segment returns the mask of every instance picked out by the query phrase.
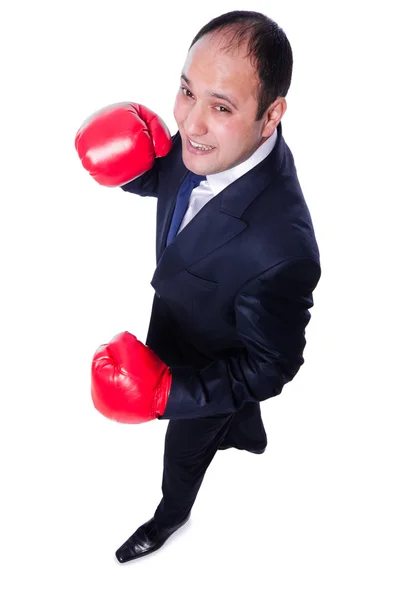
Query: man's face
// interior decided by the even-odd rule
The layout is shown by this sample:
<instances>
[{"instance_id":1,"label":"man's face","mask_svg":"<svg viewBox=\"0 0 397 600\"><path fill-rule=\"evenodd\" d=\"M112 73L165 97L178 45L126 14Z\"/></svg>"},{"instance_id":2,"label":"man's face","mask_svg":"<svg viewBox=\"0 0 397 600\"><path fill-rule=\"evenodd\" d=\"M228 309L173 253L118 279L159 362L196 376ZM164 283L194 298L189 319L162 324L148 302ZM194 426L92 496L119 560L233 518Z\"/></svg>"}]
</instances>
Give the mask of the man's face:
<instances>
[{"instance_id":1,"label":"man's face","mask_svg":"<svg viewBox=\"0 0 397 600\"><path fill-rule=\"evenodd\" d=\"M244 58L246 48L228 53L218 50L223 40L220 36L204 35L189 51L182 71L181 86L176 97L174 108L174 115L182 140L182 156L185 166L194 173L204 175L218 173L244 162L265 140L263 129L268 119L267 110L261 121L255 121L257 106L256 92L258 85L258 78L249 58ZM195 150L188 140L214 148L210 150ZM210 94L220 94L226 96L230 101L216 97Z\"/></svg>"}]
</instances>

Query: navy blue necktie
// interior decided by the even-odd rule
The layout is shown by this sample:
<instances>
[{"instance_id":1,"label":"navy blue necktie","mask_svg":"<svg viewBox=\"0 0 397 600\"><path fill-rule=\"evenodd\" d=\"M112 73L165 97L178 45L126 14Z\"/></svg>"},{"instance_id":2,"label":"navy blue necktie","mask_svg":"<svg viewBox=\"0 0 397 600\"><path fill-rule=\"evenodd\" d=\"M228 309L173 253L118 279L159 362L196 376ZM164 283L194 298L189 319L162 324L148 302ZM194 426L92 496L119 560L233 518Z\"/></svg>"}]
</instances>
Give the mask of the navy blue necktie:
<instances>
[{"instance_id":1,"label":"navy blue necktie","mask_svg":"<svg viewBox=\"0 0 397 600\"><path fill-rule=\"evenodd\" d=\"M182 184L179 190L173 215L167 239L167 247L177 234L181 224L188 205L190 196L194 188L199 185L201 181L205 180L206 176L195 174L190 171Z\"/></svg>"}]
</instances>

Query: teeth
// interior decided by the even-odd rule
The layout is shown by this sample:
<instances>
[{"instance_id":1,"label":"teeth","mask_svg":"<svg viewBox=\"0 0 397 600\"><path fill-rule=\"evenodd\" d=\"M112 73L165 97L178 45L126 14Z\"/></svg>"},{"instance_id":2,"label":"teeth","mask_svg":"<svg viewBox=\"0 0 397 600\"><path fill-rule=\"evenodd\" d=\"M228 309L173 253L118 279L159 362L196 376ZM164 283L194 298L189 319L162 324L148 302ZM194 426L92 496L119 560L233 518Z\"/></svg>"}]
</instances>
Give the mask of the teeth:
<instances>
[{"instance_id":1,"label":"teeth","mask_svg":"<svg viewBox=\"0 0 397 600\"><path fill-rule=\"evenodd\" d=\"M213 149L214 148L210 146L206 146L197 144L191 140L190 141L190 137L189 140L193 147L198 149L207 150Z\"/></svg>"}]
</instances>

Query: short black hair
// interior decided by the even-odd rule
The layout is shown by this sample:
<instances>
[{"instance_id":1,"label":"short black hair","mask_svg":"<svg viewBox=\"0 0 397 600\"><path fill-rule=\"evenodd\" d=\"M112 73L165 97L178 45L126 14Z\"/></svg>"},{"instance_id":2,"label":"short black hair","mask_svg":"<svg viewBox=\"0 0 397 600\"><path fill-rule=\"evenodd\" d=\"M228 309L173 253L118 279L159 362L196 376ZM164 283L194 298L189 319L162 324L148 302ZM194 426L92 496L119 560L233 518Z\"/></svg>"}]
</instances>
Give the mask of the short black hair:
<instances>
[{"instance_id":1,"label":"short black hair","mask_svg":"<svg viewBox=\"0 0 397 600\"><path fill-rule=\"evenodd\" d=\"M248 51L246 57L250 56L252 63L256 70L259 81L259 85L257 94L258 108L255 120L260 120L269 106L279 97L285 97L291 84L293 61L292 49L286 34L273 20L261 13L252 11L242 11L238 10L223 14L213 19L201 28L194 38L188 50L203 36L213 32L224 31L227 37L232 34L231 38L227 38L229 43L221 49L228 50L237 47L242 43L248 42Z\"/></svg>"}]
</instances>

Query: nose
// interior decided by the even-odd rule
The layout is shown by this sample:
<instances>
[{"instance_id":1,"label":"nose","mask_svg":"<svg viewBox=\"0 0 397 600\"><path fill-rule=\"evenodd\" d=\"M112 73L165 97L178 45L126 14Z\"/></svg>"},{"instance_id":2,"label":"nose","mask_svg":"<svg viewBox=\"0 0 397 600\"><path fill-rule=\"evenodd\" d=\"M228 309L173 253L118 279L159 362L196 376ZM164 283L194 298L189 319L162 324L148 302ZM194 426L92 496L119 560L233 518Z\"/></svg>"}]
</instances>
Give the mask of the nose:
<instances>
[{"instance_id":1,"label":"nose","mask_svg":"<svg viewBox=\"0 0 397 600\"><path fill-rule=\"evenodd\" d=\"M198 104L190 108L187 116L184 122L184 128L187 135L193 137L197 137L202 136L206 134L208 130L203 109L200 108Z\"/></svg>"}]
</instances>

